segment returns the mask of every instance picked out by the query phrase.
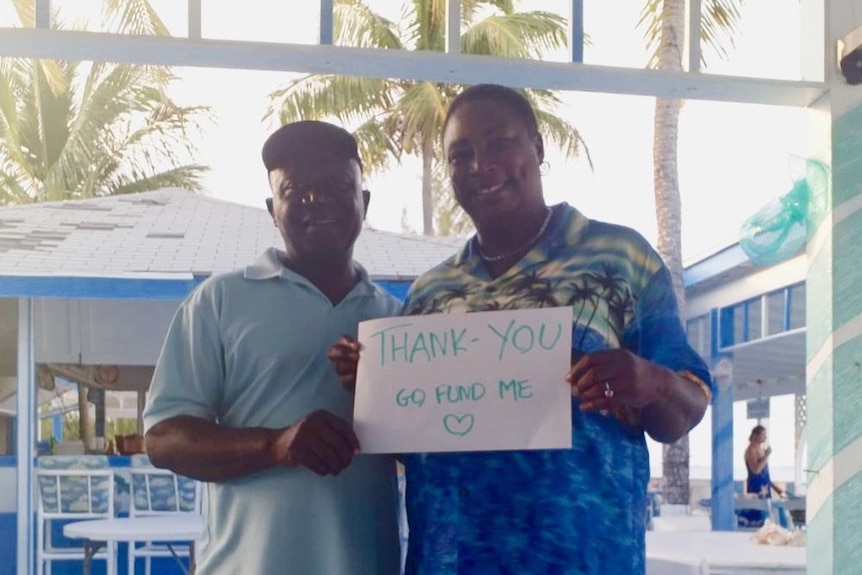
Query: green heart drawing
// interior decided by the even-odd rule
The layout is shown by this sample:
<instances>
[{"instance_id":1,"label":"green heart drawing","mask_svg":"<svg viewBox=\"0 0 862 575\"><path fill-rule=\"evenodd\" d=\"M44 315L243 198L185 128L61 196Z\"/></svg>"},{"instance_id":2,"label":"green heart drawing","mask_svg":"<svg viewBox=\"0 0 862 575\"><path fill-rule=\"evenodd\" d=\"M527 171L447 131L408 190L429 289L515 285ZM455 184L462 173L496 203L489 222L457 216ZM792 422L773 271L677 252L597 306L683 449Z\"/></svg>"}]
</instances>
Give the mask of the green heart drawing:
<instances>
[{"instance_id":1,"label":"green heart drawing","mask_svg":"<svg viewBox=\"0 0 862 575\"><path fill-rule=\"evenodd\" d=\"M475 421L473 414L467 414L459 416L450 413L443 418L443 425L448 433L462 437L468 434L473 428Z\"/></svg>"}]
</instances>

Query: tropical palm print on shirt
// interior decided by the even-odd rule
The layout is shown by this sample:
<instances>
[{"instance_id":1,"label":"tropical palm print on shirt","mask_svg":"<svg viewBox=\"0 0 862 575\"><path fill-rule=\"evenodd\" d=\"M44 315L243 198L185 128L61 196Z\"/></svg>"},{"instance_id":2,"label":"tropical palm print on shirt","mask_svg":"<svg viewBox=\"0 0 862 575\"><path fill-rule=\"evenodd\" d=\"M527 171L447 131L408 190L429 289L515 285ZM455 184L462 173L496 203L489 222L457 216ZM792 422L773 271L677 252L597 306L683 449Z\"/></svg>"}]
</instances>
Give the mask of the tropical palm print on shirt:
<instances>
[{"instance_id":1,"label":"tropical palm print on shirt","mask_svg":"<svg viewBox=\"0 0 862 575\"><path fill-rule=\"evenodd\" d=\"M534 573L577 575L643 575L645 568L644 543L648 455L637 413L582 414L573 398L572 450L552 450L408 455L404 457L407 473L407 503L410 537L406 571L410 575L500 575ZM573 353L622 347L671 369L687 372L708 385L711 381L705 364L686 342L667 270L647 241L631 229L590 220L566 204L557 205L545 238L511 269L494 280L476 253L475 237L454 256L416 280L405 304L405 315L571 306Z\"/></svg>"}]
</instances>

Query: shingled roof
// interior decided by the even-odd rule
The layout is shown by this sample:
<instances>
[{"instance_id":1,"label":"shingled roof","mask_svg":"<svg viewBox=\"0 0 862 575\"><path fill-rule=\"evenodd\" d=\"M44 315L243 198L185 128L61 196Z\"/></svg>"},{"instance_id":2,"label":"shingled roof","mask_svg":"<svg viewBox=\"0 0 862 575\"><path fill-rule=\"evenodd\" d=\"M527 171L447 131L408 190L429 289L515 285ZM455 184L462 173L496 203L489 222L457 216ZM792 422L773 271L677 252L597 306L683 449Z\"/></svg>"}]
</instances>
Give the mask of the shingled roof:
<instances>
[{"instance_id":1,"label":"shingled roof","mask_svg":"<svg viewBox=\"0 0 862 575\"><path fill-rule=\"evenodd\" d=\"M202 277L243 267L252 262L268 247L283 244L266 210L220 200L178 189L165 189L138 194L0 208L0 277L110 277L139 278ZM354 255L375 280L411 280L452 254L463 240L386 232L365 227L357 243Z\"/></svg>"}]
</instances>

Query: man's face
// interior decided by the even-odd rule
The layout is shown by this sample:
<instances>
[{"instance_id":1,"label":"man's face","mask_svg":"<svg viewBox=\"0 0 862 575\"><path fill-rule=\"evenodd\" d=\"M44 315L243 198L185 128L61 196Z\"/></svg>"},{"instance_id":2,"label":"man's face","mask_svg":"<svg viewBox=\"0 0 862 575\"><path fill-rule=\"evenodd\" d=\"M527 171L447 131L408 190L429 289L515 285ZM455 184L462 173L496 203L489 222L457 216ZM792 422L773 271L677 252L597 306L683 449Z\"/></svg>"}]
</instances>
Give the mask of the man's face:
<instances>
[{"instance_id":1,"label":"man's face","mask_svg":"<svg viewBox=\"0 0 862 575\"><path fill-rule=\"evenodd\" d=\"M288 260L301 265L313 264L315 260L324 260L343 255L351 249L360 232L367 207L368 199L362 189L361 172L358 163L353 160L335 160L328 158L324 160L312 160L304 162L301 166L274 169L270 172L269 177L273 198L269 211L284 240Z\"/></svg>"}]
</instances>

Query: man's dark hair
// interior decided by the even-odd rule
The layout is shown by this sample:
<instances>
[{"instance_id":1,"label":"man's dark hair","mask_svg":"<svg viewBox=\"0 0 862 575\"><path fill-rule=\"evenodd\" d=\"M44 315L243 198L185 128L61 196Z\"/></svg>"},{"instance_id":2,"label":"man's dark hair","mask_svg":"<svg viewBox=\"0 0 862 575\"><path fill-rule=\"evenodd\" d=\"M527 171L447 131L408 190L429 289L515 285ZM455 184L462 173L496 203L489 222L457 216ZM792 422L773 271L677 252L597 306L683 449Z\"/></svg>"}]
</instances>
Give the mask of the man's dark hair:
<instances>
[{"instance_id":1,"label":"man's dark hair","mask_svg":"<svg viewBox=\"0 0 862 575\"><path fill-rule=\"evenodd\" d=\"M492 101L508 107L514 114L520 118L531 132L538 132L538 124L535 112L531 103L523 94L511 88L496 84L478 84L466 88L451 101L444 120L442 133L444 133L452 116L461 105L472 102L481 101Z\"/></svg>"}]
</instances>

